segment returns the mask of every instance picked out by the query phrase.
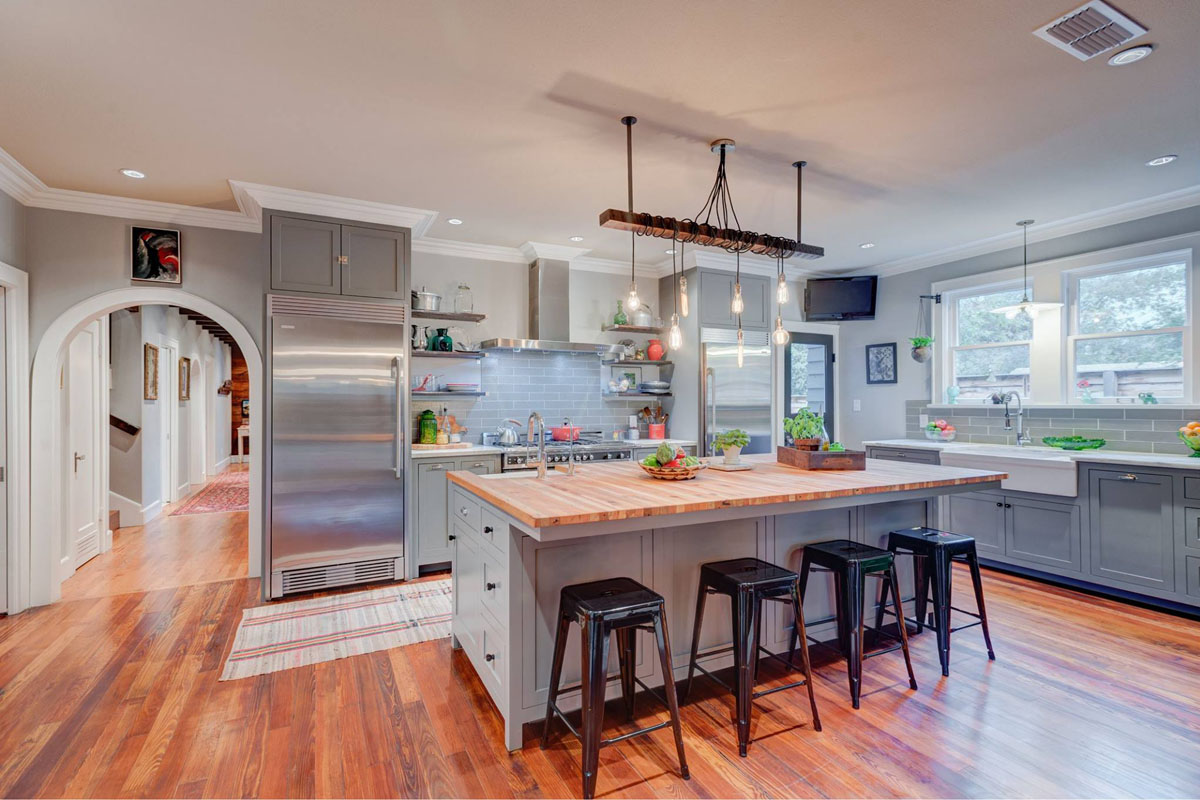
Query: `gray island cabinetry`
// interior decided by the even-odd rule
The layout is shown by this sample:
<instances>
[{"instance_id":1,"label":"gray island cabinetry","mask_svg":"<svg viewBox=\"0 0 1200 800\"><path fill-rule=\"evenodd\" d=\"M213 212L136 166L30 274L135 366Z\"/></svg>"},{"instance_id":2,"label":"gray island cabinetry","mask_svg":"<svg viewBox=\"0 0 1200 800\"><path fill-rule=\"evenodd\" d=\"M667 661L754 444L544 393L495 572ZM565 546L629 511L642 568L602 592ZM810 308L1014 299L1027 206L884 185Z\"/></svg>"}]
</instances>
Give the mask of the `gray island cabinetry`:
<instances>
[{"instance_id":1,"label":"gray island cabinetry","mask_svg":"<svg viewBox=\"0 0 1200 800\"><path fill-rule=\"evenodd\" d=\"M686 674L701 563L751 555L798 571L804 545L839 538L879 545L890 530L934 523L934 498L943 494L998 486L1003 473L927 465L869 462L866 471L816 473L782 467L766 456L751 456L753 471L726 473L710 470L691 481L655 481L630 462L581 465L574 476L552 471L541 480L533 472L480 475L451 471L447 514L453 536L453 634L455 646L463 649L505 721L506 746L513 751L521 746L521 725L544 716L559 591L565 585L620 576L631 577L664 596L675 678ZM729 644L729 611L727 598L711 597L700 652ZM807 620L818 621L832 616L833 582L828 574L813 573L804 602ZM772 603L764 611L762 645L780 653L787 648L791 620ZM664 680L649 634L639 633L636 674L651 687ZM565 654L563 685L579 681L578 631L573 631ZM701 659L709 669L727 667L732 656L724 654ZM562 692L558 702L565 711L578 707L578 692ZM832 624L810 625L810 634L832 639Z\"/></svg>"},{"instance_id":2,"label":"gray island cabinetry","mask_svg":"<svg viewBox=\"0 0 1200 800\"><path fill-rule=\"evenodd\" d=\"M942 528L976 537L980 557L985 563L1092 590L1194 612L1200 605L1200 470L1184 458L1163 457L1155 459L1140 455L1105 451L1092 455L1083 452L1073 456L1077 469L1078 488L1074 497L1019 491L994 490L956 494L941 501L938 516ZM867 446L871 457L904 460L937 458L939 451L926 447Z\"/></svg>"}]
</instances>

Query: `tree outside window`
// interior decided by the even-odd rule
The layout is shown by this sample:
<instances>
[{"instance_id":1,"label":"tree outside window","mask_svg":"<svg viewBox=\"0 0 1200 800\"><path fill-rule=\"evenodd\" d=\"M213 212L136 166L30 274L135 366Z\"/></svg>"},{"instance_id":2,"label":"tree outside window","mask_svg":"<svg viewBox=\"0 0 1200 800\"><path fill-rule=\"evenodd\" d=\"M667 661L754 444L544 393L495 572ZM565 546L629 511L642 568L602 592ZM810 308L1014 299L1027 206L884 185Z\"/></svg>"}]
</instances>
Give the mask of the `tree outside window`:
<instances>
[{"instance_id":1,"label":"tree outside window","mask_svg":"<svg viewBox=\"0 0 1200 800\"><path fill-rule=\"evenodd\" d=\"M1022 289L1016 288L959 296L953 300L952 385L959 388L959 398L963 400L985 399L995 392L1015 391L1024 398L1028 398L1030 386L1030 341L1032 337L1032 318L1023 314L1011 318L995 313L993 309L1017 303L1022 299Z\"/></svg>"}]
</instances>

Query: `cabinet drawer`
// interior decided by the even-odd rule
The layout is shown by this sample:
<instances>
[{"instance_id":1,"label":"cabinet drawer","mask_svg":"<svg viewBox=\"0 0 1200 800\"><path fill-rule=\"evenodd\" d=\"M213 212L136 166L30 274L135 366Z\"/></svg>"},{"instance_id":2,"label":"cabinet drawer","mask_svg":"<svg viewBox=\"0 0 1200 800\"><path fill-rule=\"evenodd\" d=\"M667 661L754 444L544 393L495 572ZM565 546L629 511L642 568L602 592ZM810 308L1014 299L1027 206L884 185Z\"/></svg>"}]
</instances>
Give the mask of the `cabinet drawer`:
<instances>
[{"instance_id":1,"label":"cabinet drawer","mask_svg":"<svg viewBox=\"0 0 1200 800\"><path fill-rule=\"evenodd\" d=\"M1193 556L1189 556L1185 558L1186 574L1186 589L1188 596L1195 598L1200 598L1200 557Z\"/></svg>"},{"instance_id":2,"label":"cabinet drawer","mask_svg":"<svg viewBox=\"0 0 1200 800\"><path fill-rule=\"evenodd\" d=\"M506 651L506 636L503 630L484 614L479 619L479 634L478 639L479 651L476 663L478 673L487 687L498 707L507 709L507 701L504 692L508 684L508 655Z\"/></svg>"},{"instance_id":3,"label":"cabinet drawer","mask_svg":"<svg viewBox=\"0 0 1200 800\"><path fill-rule=\"evenodd\" d=\"M939 464L939 455L937 451L897 449L889 448L870 448L869 453L870 457L885 460L892 460L912 463L933 464Z\"/></svg>"},{"instance_id":4,"label":"cabinet drawer","mask_svg":"<svg viewBox=\"0 0 1200 800\"><path fill-rule=\"evenodd\" d=\"M501 559L501 564L507 564L507 553L506 542L508 530L508 523L488 506L483 506L481 510L481 516L480 537L484 543L491 547L495 555Z\"/></svg>"},{"instance_id":5,"label":"cabinet drawer","mask_svg":"<svg viewBox=\"0 0 1200 800\"><path fill-rule=\"evenodd\" d=\"M481 592L482 607L492 615L498 622L507 625L508 619L508 600L507 571L492 554L489 548L484 547L479 553L482 566L478 587L474 590ZM465 591L472 591L471 587L467 587Z\"/></svg>"},{"instance_id":6,"label":"cabinet drawer","mask_svg":"<svg viewBox=\"0 0 1200 800\"><path fill-rule=\"evenodd\" d=\"M461 470L468 471L477 474L492 474L498 472L500 465L499 458L495 456L485 455L459 459L455 468Z\"/></svg>"},{"instance_id":7,"label":"cabinet drawer","mask_svg":"<svg viewBox=\"0 0 1200 800\"><path fill-rule=\"evenodd\" d=\"M1184 545L1189 548L1200 549L1200 508L1184 508Z\"/></svg>"},{"instance_id":8,"label":"cabinet drawer","mask_svg":"<svg viewBox=\"0 0 1200 800\"><path fill-rule=\"evenodd\" d=\"M480 531L481 505L479 500L472 495L460 489L456 488L454 492L450 510L451 518L463 524L471 531Z\"/></svg>"},{"instance_id":9,"label":"cabinet drawer","mask_svg":"<svg viewBox=\"0 0 1200 800\"><path fill-rule=\"evenodd\" d=\"M1184 497L1187 499L1200 500L1200 477L1184 477Z\"/></svg>"}]
</instances>

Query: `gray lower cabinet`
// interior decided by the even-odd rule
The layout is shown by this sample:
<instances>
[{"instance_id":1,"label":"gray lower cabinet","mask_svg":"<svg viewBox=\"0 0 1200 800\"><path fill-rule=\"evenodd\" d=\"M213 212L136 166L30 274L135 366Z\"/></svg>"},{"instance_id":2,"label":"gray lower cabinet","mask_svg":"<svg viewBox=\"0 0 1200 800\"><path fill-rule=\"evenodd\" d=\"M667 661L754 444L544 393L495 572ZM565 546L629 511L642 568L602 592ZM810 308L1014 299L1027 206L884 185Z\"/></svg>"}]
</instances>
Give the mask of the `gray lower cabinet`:
<instances>
[{"instance_id":1,"label":"gray lower cabinet","mask_svg":"<svg viewBox=\"0 0 1200 800\"><path fill-rule=\"evenodd\" d=\"M1004 495L985 492L970 492L949 495L944 500L948 518L945 527L950 531L975 537L978 554L982 557L1003 556L1005 552L1006 519Z\"/></svg>"},{"instance_id":2,"label":"gray lower cabinet","mask_svg":"<svg viewBox=\"0 0 1200 800\"><path fill-rule=\"evenodd\" d=\"M1111 470L1093 468L1088 470L1091 574L1118 582L1168 591L1175 590L1175 567L1173 511L1173 478L1170 474Z\"/></svg>"},{"instance_id":3,"label":"gray lower cabinet","mask_svg":"<svg viewBox=\"0 0 1200 800\"><path fill-rule=\"evenodd\" d=\"M731 309L734 287L734 273L710 270L699 270L699 290L700 322L704 326L736 327L737 321ZM741 325L746 329L768 329L772 317L771 308L772 297L770 283L767 277L743 274L740 278L744 305Z\"/></svg>"},{"instance_id":4,"label":"gray lower cabinet","mask_svg":"<svg viewBox=\"0 0 1200 800\"><path fill-rule=\"evenodd\" d=\"M939 451L914 448L913 449L876 447L867 447L867 458L898 461L909 463L936 464L940 462Z\"/></svg>"},{"instance_id":5,"label":"gray lower cabinet","mask_svg":"<svg viewBox=\"0 0 1200 800\"><path fill-rule=\"evenodd\" d=\"M409 234L406 230L345 224L335 221L271 214L270 219L270 279L271 289L357 297L405 300L408 289Z\"/></svg>"},{"instance_id":6,"label":"gray lower cabinet","mask_svg":"<svg viewBox=\"0 0 1200 800\"><path fill-rule=\"evenodd\" d=\"M1005 496L1005 510L1006 519L1004 553L1011 558L1072 571L1081 571L1081 516L1079 507L1072 504L1050 502Z\"/></svg>"},{"instance_id":7,"label":"gray lower cabinet","mask_svg":"<svg viewBox=\"0 0 1200 800\"><path fill-rule=\"evenodd\" d=\"M453 470L464 470L482 474L489 474L500 471L499 455L486 455L453 459L413 459L413 469L415 476L415 489L412 501L415 507L412 517L416 527L416 546L418 567L452 561L453 553L451 535L451 525L447 518L448 498L448 482L445 474Z\"/></svg>"}]
</instances>

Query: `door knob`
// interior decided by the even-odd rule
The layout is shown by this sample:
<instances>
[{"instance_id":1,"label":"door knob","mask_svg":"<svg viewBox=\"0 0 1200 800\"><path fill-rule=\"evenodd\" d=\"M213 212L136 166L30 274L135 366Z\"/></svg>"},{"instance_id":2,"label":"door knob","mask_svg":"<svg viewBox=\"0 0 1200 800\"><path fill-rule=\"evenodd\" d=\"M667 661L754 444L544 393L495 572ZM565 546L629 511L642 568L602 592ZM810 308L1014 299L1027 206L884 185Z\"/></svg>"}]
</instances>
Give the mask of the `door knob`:
<instances>
[{"instance_id":1,"label":"door knob","mask_svg":"<svg viewBox=\"0 0 1200 800\"><path fill-rule=\"evenodd\" d=\"M77 473L78 471L79 462L86 459L86 455L76 452L74 454L74 472Z\"/></svg>"}]
</instances>

